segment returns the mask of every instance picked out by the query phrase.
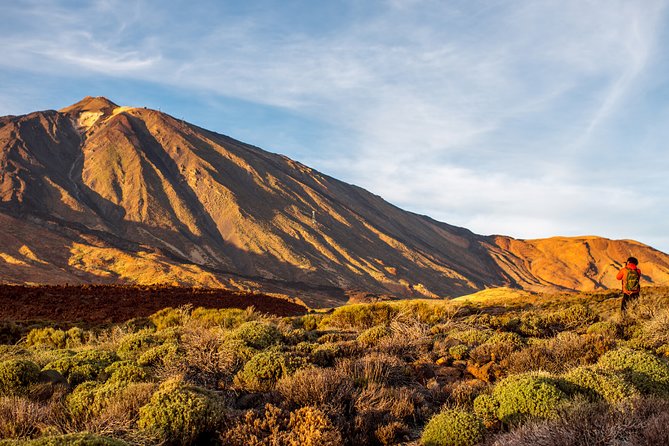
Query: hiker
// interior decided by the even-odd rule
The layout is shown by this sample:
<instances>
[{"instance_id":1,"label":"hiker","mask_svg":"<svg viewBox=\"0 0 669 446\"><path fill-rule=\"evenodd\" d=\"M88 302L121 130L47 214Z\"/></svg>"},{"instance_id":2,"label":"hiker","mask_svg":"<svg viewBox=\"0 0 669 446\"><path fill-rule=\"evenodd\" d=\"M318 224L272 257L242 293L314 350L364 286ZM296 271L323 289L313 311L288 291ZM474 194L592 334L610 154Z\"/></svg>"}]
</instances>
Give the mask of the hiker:
<instances>
[{"instance_id":1,"label":"hiker","mask_svg":"<svg viewBox=\"0 0 669 446\"><path fill-rule=\"evenodd\" d=\"M638 260L634 257L628 257L625 267L621 268L616 277L622 284L622 291L623 293L621 307L621 313L623 315L629 303L638 299L640 291L640 285L641 271L638 267Z\"/></svg>"}]
</instances>

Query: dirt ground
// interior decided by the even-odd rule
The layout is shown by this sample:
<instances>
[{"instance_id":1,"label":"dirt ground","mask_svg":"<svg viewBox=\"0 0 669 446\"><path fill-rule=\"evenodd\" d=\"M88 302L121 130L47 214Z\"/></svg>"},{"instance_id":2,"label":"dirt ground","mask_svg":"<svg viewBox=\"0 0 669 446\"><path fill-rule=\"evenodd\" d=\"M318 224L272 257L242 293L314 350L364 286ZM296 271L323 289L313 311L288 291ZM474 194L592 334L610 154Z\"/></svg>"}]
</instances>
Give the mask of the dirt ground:
<instances>
[{"instance_id":1,"label":"dirt ground","mask_svg":"<svg viewBox=\"0 0 669 446\"><path fill-rule=\"evenodd\" d=\"M217 308L246 308L252 305L258 312L281 316L291 316L304 314L308 310L303 306L283 299L261 294L255 294L215 289L174 287L130 286L89 285L75 286L30 286L0 285L0 320L25 321L46 320L56 322L79 322L98 324L123 322L136 317L144 317L166 307L177 307L189 304L194 307Z\"/></svg>"}]
</instances>

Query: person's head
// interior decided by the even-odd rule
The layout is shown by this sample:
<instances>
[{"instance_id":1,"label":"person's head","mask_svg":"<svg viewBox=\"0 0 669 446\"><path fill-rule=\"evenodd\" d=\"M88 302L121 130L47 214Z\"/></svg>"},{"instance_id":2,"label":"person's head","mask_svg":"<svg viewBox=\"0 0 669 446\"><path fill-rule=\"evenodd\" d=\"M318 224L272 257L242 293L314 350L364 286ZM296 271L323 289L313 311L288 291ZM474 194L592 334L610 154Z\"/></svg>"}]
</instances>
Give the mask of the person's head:
<instances>
[{"instance_id":1,"label":"person's head","mask_svg":"<svg viewBox=\"0 0 669 446\"><path fill-rule=\"evenodd\" d=\"M630 264L638 265L638 260L634 257L630 257L627 259L627 263L632 263Z\"/></svg>"}]
</instances>

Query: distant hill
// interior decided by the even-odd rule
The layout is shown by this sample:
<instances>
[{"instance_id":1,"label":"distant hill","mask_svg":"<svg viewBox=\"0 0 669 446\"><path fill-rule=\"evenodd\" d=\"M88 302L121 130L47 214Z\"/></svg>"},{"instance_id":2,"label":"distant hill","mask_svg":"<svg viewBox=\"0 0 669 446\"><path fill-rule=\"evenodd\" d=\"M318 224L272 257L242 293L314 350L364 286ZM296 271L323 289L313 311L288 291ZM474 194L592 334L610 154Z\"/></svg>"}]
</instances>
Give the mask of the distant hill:
<instances>
[{"instance_id":1,"label":"distant hill","mask_svg":"<svg viewBox=\"0 0 669 446\"><path fill-rule=\"evenodd\" d=\"M616 241L595 237L519 240L501 236L485 236L397 208L373 193L322 174L287 157L274 154L149 109L118 106L104 97L88 97L64 110L0 117L0 279L12 283L163 283L210 286L298 295L313 306L343 303L352 292L434 297L463 295L490 287L506 286L537 289L589 290L616 286L615 271L631 253L640 259L646 284L669 284L669 256L635 241Z\"/></svg>"}]
</instances>

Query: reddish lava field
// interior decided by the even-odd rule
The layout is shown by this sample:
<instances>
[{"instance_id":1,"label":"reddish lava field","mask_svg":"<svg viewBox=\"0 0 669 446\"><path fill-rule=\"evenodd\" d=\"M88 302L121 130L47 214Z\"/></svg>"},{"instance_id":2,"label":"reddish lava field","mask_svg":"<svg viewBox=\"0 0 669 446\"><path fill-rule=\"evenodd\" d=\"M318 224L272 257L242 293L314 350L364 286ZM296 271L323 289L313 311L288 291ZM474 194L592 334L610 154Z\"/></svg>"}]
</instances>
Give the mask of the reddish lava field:
<instances>
[{"instance_id":1,"label":"reddish lava field","mask_svg":"<svg viewBox=\"0 0 669 446\"><path fill-rule=\"evenodd\" d=\"M152 286L120 286L98 285L63 286L38 286L0 285L0 320L27 321L45 320L59 322L114 323L123 322L136 317L145 317L167 307L178 307L189 304L195 308L199 307L212 308L246 308L252 305L258 312L281 316L294 316L306 313L308 308L288 300L262 294L248 293L217 289Z\"/></svg>"}]
</instances>

